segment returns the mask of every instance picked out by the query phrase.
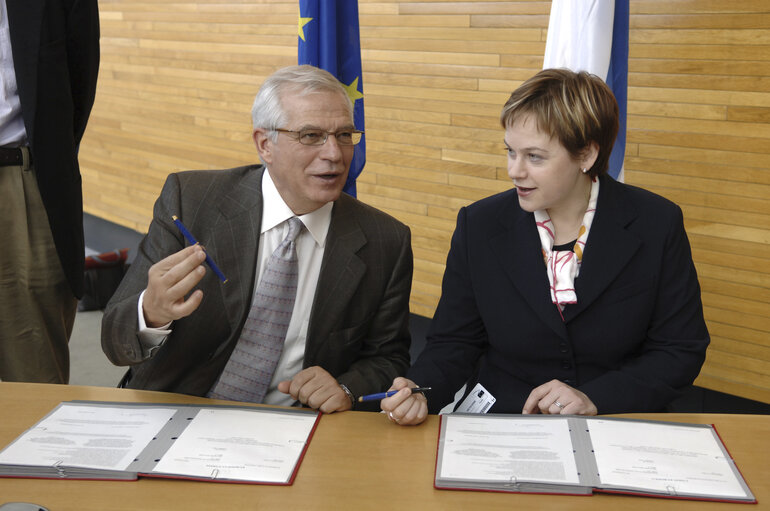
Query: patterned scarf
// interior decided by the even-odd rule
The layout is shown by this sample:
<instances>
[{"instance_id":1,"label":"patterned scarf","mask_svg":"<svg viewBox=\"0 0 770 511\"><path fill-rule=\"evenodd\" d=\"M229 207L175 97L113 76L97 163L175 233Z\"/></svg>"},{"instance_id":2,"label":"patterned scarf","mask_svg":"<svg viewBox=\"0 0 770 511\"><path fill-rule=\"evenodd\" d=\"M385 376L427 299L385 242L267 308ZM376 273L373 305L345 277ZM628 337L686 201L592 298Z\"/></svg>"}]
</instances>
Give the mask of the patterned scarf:
<instances>
[{"instance_id":1,"label":"patterned scarf","mask_svg":"<svg viewBox=\"0 0 770 511\"><path fill-rule=\"evenodd\" d=\"M534 212L544 259L550 284L550 291L552 302L558 306L560 314L564 320L562 313L565 305L577 303L574 281L579 273L585 246L595 213L599 189L599 180L593 180L587 209L585 213L573 251L553 251L554 238L552 221L546 210L538 210Z\"/></svg>"}]
</instances>

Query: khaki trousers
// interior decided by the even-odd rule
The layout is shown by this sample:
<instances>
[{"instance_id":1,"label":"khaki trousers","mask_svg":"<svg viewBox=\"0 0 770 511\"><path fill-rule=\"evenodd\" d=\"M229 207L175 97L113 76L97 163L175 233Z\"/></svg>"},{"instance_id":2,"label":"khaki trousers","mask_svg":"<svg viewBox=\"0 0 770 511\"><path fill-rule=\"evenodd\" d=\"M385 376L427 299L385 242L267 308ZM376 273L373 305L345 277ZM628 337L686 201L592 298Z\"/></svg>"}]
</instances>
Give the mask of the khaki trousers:
<instances>
[{"instance_id":1,"label":"khaki trousers","mask_svg":"<svg viewBox=\"0 0 770 511\"><path fill-rule=\"evenodd\" d=\"M75 317L77 301L69 287L56 252L47 217L39 192L34 169L30 164L28 151L24 148L24 165L0 167L0 380L53 383L67 383L69 379L69 354L68 343Z\"/></svg>"}]
</instances>

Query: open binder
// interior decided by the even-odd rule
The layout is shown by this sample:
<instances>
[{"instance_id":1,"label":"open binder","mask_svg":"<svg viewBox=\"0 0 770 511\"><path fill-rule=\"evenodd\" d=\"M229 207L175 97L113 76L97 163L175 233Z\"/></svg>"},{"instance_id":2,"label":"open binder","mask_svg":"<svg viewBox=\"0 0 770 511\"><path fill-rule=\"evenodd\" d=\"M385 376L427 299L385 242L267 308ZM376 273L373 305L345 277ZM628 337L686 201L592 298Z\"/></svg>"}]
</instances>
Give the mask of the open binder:
<instances>
[{"instance_id":1,"label":"open binder","mask_svg":"<svg viewBox=\"0 0 770 511\"><path fill-rule=\"evenodd\" d=\"M755 499L713 426L618 418L534 415L456 414L441 415L434 486L438 489L479 490L508 492L589 495L594 492L617 493L671 498L756 503Z\"/></svg>"},{"instance_id":2,"label":"open binder","mask_svg":"<svg viewBox=\"0 0 770 511\"><path fill-rule=\"evenodd\" d=\"M218 405L199 406L195 405L79 401L71 401L60 404L0 452L0 477L53 478L119 480L135 480L139 477L161 477L210 481L288 485L292 484L321 414L307 409Z\"/></svg>"}]
</instances>

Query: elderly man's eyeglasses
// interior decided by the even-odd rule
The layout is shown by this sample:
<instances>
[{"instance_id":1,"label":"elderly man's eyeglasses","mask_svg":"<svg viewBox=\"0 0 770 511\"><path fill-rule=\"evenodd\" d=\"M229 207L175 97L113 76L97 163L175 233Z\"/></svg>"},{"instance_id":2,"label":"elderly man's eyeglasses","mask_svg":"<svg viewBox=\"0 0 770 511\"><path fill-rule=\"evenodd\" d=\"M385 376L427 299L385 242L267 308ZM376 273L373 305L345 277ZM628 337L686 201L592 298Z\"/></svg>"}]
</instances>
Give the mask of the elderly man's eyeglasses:
<instances>
[{"instance_id":1,"label":"elderly man's eyeglasses","mask_svg":"<svg viewBox=\"0 0 770 511\"><path fill-rule=\"evenodd\" d=\"M364 132L353 129L345 129L334 132L329 132L319 129L304 129L297 131L276 128L274 131L290 134L297 139L300 144L311 146L319 146L325 144L329 135L333 135L339 145L348 146L352 146L358 144L361 140L362 136Z\"/></svg>"}]
</instances>

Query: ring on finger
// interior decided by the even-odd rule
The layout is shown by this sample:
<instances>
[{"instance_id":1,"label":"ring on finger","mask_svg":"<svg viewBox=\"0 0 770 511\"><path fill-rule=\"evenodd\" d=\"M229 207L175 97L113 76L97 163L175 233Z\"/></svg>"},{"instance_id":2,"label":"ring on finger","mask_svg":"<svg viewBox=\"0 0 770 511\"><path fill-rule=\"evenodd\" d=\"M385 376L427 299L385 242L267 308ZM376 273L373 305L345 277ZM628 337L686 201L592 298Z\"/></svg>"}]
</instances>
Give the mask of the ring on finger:
<instances>
[{"instance_id":1,"label":"ring on finger","mask_svg":"<svg viewBox=\"0 0 770 511\"><path fill-rule=\"evenodd\" d=\"M396 423L398 424L400 423L399 419L398 419L394 416L392 412L388 412L388 417L391 421Z\"/></svg>"},{"instance_id":2,"label":"ring on finger","mask_svg":"<svg viewBox=\"0 0 770 511\"><path fill-rule=\"evenodd\" d=\"M553 404L559 408L560 410L563 409L564 409L565 405L564 405L557 400Z\"/></svg>"}]
</instances>

